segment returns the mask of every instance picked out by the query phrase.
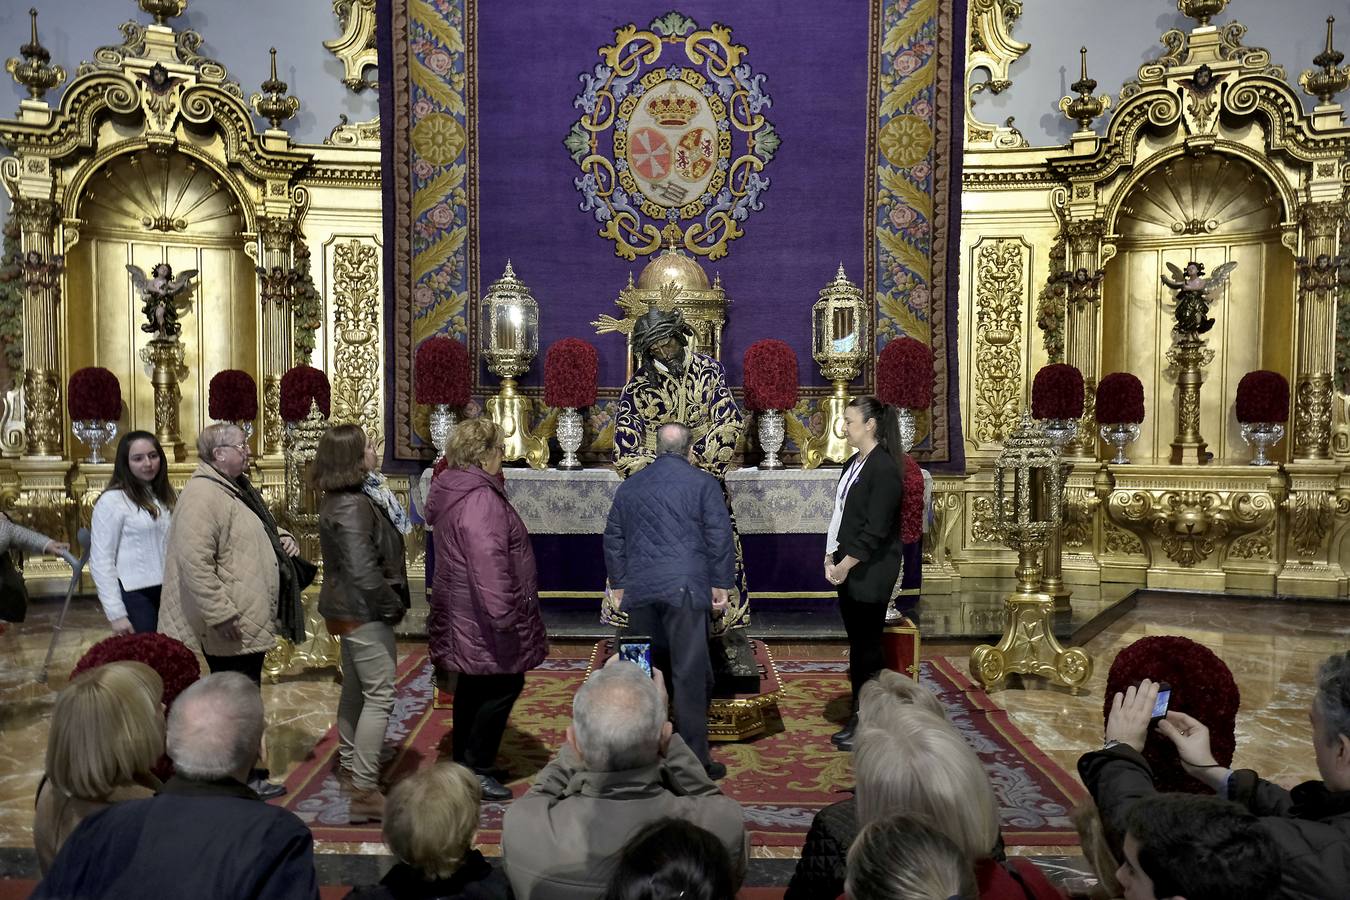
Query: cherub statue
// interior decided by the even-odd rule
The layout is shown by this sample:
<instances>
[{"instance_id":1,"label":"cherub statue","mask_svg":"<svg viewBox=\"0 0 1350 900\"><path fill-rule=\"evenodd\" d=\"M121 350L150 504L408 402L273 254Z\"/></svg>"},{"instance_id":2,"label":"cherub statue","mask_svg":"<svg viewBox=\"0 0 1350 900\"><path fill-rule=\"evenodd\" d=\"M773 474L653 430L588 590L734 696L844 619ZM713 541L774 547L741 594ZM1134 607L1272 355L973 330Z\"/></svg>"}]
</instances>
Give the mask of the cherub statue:
<instances>
[{"instance_id":1,"label":"cherub statue","mask_svg":"<svg viewBox=\"0 0 1350 900\"><path fill-rule=\"evenodd\" d=\"M1194 336L1208 332L1214 325L1214 319L1208 317L1208 304L1211 296L1221 290L1225 286L1230 274L1237 266L1237 261L1229 261L1219 266L1211 277L1205 278L1205 266L1201 263L1191 260L1183 270L1172 263L1166 263L1173 277L1161 276L1162 282L1176 291L1175 330L1184 334Z\"/></svg>"},{"instance_id":2,"label":"cherub statue","mask_svg":"<svg viewBox=\"0 0 1350 900\"><path fill-rule=\"evenodd\" d=\"M198 270L186 270L174 279L172 267L167 263L160 263L152 267L149 279L138 266L128 264L126 267L132 278L133 284L143 298L142 312L147 321L141 325L141 330L156 335L156 339L170 339L180 334L181 328L177 321L177 317L191 311L191 304L186 295L192 290L191 280L198 274Z\"/></svg>"}]
</instances>

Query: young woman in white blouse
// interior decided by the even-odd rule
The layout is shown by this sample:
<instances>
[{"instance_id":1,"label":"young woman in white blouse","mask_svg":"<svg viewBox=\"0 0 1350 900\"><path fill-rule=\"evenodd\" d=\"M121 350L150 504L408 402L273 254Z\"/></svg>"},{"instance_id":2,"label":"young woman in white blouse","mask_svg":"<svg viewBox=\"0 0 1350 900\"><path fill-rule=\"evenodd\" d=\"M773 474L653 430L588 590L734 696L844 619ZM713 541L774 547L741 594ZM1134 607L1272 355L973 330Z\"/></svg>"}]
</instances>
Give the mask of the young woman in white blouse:
<instances>
[{"instance_id":1,"label":"young woman in white blouse","mask_svg":"<svg viewBox=\"0 0 1350 900\"><path fill-rule=\"evenodd\" d=\"M90 567L101 604L115 634L157 631L167 536L176 493L169 483L161 445L153 433L132 430L119 441L112 479L93 507Z\"/></svg>"}]
</instances>

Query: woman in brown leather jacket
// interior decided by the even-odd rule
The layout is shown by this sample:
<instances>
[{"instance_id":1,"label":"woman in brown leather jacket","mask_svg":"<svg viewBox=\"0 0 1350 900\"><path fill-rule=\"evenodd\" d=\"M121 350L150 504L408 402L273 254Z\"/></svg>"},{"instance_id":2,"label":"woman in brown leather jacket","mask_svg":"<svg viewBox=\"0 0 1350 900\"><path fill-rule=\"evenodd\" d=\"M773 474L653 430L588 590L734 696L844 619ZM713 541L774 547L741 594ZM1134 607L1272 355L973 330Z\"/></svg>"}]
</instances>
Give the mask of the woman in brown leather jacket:
<instances>
[{"instance_id":1,"label":"woman in brown leather jacket","mask_svg":"<svg viewBox=\"0 0 1350 900\"><path fill-rule=\"evenodd\" d=\"M309 475L314 489L324 493L319 509L319 533L325 572L318 605L331 633L340 637L343 685L338 708L339 780L351 790L349 820L354 824L383 818L384 799L379 790L380 759L386 726L395 698L396 647L393 626L402 619L409 602L403 535L411 529L406 514L378 473L375 449L359 425L339 425L328 430L320 441Z\"/></svg>"}]
</instances>

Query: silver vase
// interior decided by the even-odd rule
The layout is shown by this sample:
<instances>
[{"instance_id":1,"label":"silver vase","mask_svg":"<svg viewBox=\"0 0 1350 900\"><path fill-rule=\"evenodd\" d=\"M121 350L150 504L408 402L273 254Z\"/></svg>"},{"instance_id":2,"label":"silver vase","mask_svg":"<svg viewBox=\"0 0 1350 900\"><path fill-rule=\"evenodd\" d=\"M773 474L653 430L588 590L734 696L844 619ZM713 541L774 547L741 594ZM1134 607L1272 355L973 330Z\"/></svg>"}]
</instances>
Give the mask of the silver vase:
<instances>
[{"instance_id":1,"label":"silver vase","mask_svg":"<svg viewBox=\"0 0 1350 900\"><path fill-rule=\"evenodd\" d=\"M1078 425L1078 419L1048 419L1043 421L1043 426L1045 433L1057 451L1061 451L1077 435Z\"/></svg>"},{"instance_id":2,"label":"silver vase","mask_svg":"<svg viewBox=\"0 0 1350 900\"><path fill-rule=\"evenodd\" d=\"M438 459L444 456L445 450L452 436L457 419L456 415L448 404L435 404L429 415L429 429L432 442L437 451Z\"/></svg>"},{"instance_id":3,"label":"silver vase","mask_svg":"<svg viewBox=\"0 0 1350 900\"><path fill-rule=\"evenodd\" d=\"M1240 429L1243 439L1254 448L1254 455L1250 464L1258 466L1271 465L1273 461L1268 458L1267 449L1275 444L1284 436L1285 426L1279 423L1240 423Z\"/></svg>"},{"instance_id":4,"label":"silver vase","mask_svg":"<svg viewBox=\"0 0 1350 900\"><path fill-rule=\"evenodd\" d=\"M765 410L760 413L758 419L758 432L760 444L765 456L757 468L764 470L776 470L783 469L784 465L778 457L778 453L782 448L785 437L785 429L783 413L777 410Z\"/></svg>"},{"instance_id":5,"label":"silver vase","mask_svg":"<svg viewBox=\"0 0 1350 900\"><path fill-rule=\"evenodd\" d=\"M902 451L908 453L914 445L917 429L916 417L913 410L901 407L898 411L898 425Z\"/></svg>"},{"instance_id":6,"label":"silver vase","mask_svg":"<svg viewBox=\"0 0 1350 900\"><path fill-rule=\"evenodd\" d=\"M75 435L89 450L89 457L83 461L89 464L100 464L104 462L101 456L101 450L104 445L112 442L118 431L118 424L116 420L77 420L72 423L72 431Z\"/></svg>"},{"instance_id":7,"label":"silver vase","mask_svg":"<svg viewBox=\"0 0 1350 900\"><path fill-rule=\"evenodd\" d=\"M1140 433L1140 426L1135 423L1117 423L1100 425L1100 434L1103 440L1112 445L1116 452L1110 463L1120 465L1129 464L1130 460L1125 449L1128 444L1137 439Z\"/></svg>"},{"instance_id":8,"label":"silver vase","mask_svg":"<svg viewBox=\"0 0 1350 900\"><path fill-rule=\"evenodd\" d=\"M560 413L557 421L556 434L560 446L564 454L557 467L558 470L567 471L581 470L583 467L576 454L581 446L584 433L583 418L576 408L568 407Z\"/></svg>"}]
</instances>

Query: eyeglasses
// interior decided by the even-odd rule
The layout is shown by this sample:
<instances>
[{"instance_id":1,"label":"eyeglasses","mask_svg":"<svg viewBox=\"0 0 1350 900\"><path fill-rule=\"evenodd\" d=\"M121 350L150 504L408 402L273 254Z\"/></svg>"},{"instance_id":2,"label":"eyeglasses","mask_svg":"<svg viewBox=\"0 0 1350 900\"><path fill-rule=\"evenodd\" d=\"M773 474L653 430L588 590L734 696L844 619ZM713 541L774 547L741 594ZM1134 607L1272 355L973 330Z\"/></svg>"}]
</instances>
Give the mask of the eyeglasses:
<instances>
[{"instance_id":1,"label":"eyeglasses","mask_svg":"<svg viewBox=\"0 0 1350 900\"><path fill-rule=\"evenodd\" d=\"M249 446L245 441L240 443L234 443L225 445L235 449L241 453L247 455L249 451Z\"/></svg>"}]
</instances>

